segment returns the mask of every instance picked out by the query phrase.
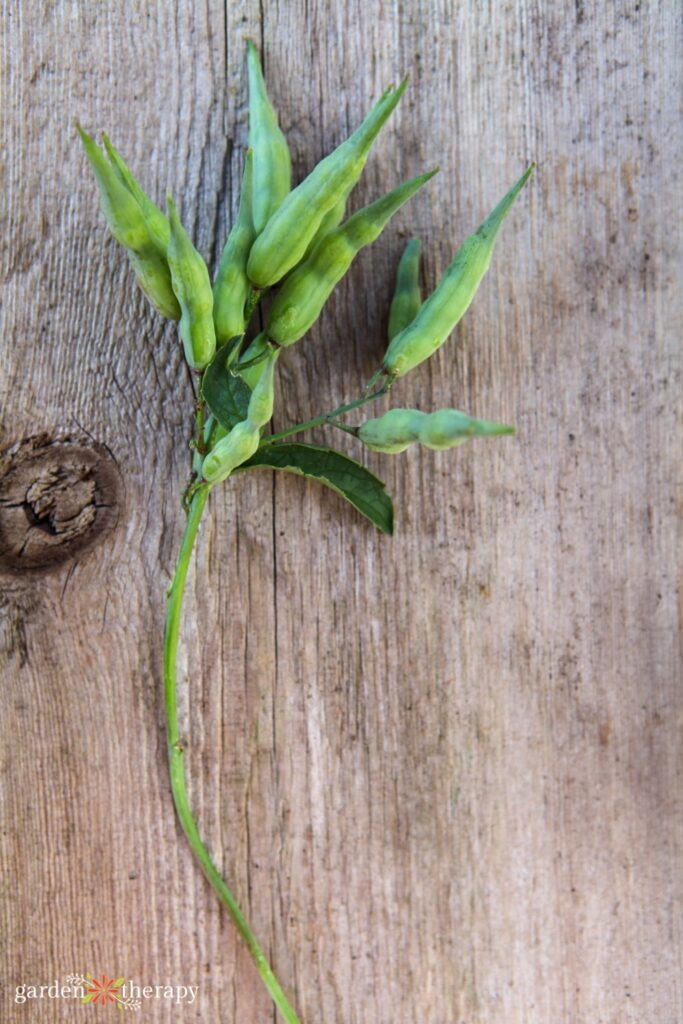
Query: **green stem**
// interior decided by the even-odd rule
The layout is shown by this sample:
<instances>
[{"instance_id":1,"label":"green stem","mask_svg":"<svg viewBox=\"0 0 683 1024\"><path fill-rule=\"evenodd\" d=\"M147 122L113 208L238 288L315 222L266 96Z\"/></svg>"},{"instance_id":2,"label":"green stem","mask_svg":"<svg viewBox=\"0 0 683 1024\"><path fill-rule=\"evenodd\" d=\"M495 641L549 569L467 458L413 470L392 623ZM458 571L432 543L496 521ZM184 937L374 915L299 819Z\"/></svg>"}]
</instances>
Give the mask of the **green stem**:
<instances>
[{"instance_id":1,"label":"green stem","mask_svg":"<svg viewBox=\"0 0 683 1024\"><path fill-rule=\"evenodd\" d=\"M209 882L226 908L249 950L268 992L287 1024L300 1024L299 1019L284 994L267 960L229 888L215 866L200 834L189 804L183 760L184 753L179 732L177 708L177 656L184 587L201 517L211 489L209 484L202 484L195 492L191 503L174 577L168 594L164 654L165 701L171 788L178 818L189 843Z\"/></svg>"},{"instance_id":2,"label":"green stem","mask_svg":"<svg viewBox=\"0 0 683 1024\"><path fill-rule=\"evenodd\" d=\"M387 376L386 372L381 365L364 388L364 392L366 393L372 390L383 376ZM388 386L391 386L388 381Z\"/></svg>"},{"instance_id":3,"label":"green stem","mask_svg":"<svg viewBox=\"0 0 683 1024\"><path fill-rule=\"evenodd\" d=\"M273 349L271 346L267 346L263 352L244 362L238 362L231 367L231 371L234 376L236 376L244 370L265 360L272 353Z\"/></svg>"},{"instance_id":4,"label":"green stem","mask_svg":"<svg viewBox=\"0 0 683 1024\"><path fill-rule=\"evenodd\" d=\"M382 388L372 394L366 395L350 403L345 404L323 415L295 425L278 433L264 436L259 445L259 449L293 435L328 423L333 419L379 398L386 394L389 389L389 385L385 383Z\"/></svg>"},{"instance_id":5,"label":"green stem","mask_svg":"<svg viewBox=\"0 0 683 1024\"><path fill-rule=\"evenodd\" d=\"M330 426L336 427L338 429L355 437L358 437L359 429L358 427L351 427L344 424L334 419L329 418L327 422L328 422Z\"/></svg>"}]
</instances>

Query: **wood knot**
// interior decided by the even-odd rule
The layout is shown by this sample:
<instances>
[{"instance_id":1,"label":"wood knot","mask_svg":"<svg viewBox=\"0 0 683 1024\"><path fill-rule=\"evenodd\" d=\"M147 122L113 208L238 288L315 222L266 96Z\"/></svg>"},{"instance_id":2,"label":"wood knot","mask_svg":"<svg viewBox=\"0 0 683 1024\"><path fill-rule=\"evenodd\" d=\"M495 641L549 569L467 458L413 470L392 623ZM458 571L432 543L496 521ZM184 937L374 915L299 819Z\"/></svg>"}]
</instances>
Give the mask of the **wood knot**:
<instances>
[{"instance_id":1,"label":"wood knot","mask_svg":"<svg viewBox=\"0 0 683 1024\"><path fill-rule=\"evenodd\" d=\"M84 552L100 540L117 523L122 489L121 479L114 459L105 447L92 440L67 436L56 438L41 434L24 439L0 454L0 569L14 573L27 571L48 571Z\"/></svg>"}]
</instances>

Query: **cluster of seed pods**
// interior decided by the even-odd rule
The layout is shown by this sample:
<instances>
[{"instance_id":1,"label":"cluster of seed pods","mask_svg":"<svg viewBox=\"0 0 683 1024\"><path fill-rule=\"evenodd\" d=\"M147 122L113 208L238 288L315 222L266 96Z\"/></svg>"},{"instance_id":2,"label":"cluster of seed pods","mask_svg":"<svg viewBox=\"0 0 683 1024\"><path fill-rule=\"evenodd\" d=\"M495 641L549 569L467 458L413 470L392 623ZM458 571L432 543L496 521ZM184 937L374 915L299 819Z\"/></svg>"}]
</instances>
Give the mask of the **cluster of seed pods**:
<instances>
[{"instance_id":1,"label":"cluster of seed pods","mask_svg":"<svg viewBox=\"0 0 683 1024\"><path fill-rule=\"evenodd\" d=\"M170 195L166 215L147 196L106 136L102 137L108 157L82 129L78 129L100 188L103 210L114 237L126 248L140 287L161 314L178 322L187 364L200 374L215 356L217 349L240 338L230 363L252 391L247 418L226 431L209 433L200 476L210 484L221 480L254 455L273 410L274 374L278 352L299 340L317 320L326 301L361 249L376 239L394 214L435 175L436 169L417 176L344 219L348 197L359 178L376 137L403 95L408 80L387 89L351 136L322 160L299 185L291 189L291 157L267 92L255 45L248 43L249 135L238 213L224 247L213 284L207 267L182 225ZM389 314L389 345L374 380L383 380L385 388L427 359L445 342L469 306L489 266L499 230L514 201L534 169L533 163L474 233L463 243L435 289L423 303L419 285L420 242L411 239L399 263L396 287ZM471 419L454 409L428 414L415 410L395 410L356 429L355 434L371 449L396 453L417 440L428 447L452 447L468 437L509 433L511 429ZM255 306L270 293L264 329L240 354Z\"/></svg>"}]
</instances>

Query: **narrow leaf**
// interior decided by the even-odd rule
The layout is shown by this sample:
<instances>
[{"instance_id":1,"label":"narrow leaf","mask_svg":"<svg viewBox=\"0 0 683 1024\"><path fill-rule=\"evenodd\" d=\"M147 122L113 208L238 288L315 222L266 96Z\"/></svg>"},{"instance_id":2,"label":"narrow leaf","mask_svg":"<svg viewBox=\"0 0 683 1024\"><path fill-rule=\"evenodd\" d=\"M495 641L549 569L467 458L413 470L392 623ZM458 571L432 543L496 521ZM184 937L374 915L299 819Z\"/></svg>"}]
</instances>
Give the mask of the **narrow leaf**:
<instances>
[{"instance_id":1,"label":"narrow leaf","mask_svg":"<svg viewBox=\"0 0 683 1024\"><path fill-rule=\"evenodd\" d=\"M298 443L276 443L259 449L253 457L236 469L235 473L254 468L267 468L283 470L313 478L330 487L347 500L384 533L389 535L393 534L393 505L390 497L386 492L384 483L362 465L341 452L321 446Z\"/></svg>"},{"instance_id":2,"label":"narrow leaf","mask_svg":"<svg viewBox=\"0 0 683 1024\"><path fill-rule=\"evenodd\" d=\"M218 422L228 431L237 423L246 419L251 390L240 377L233 375L229 363L235 347L233 338L220 347L204 372L202 380L202 395L206 403Z\"/></svg>"}]
</instances>

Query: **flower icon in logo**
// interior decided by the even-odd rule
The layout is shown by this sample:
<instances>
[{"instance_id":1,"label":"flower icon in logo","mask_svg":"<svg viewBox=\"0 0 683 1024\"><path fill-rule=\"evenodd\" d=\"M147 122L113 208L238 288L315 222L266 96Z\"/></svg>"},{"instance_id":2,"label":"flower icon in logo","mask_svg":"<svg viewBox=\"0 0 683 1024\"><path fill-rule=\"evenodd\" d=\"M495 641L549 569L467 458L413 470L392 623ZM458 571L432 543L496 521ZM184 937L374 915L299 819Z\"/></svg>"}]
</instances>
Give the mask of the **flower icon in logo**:
<instances>
[{"instance_id":1,"label":"flower icon in logo","mask_svg":"<svg viewBox=\"0 0 683 1024\"><path fill-rule=\"evenodd\" d=\"M86 990L86 994L82 1001L84 1003L92 1002L96 1004L105 1005L108 1003L114 1003L121 1004L121 1000L119 995L120 989L125 981L125 977L118 978L114 980L103 975L98 979L87 973L86 976L89 987Z\"/></svg>"}]
</instances>

